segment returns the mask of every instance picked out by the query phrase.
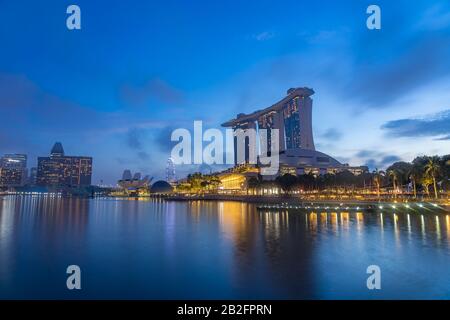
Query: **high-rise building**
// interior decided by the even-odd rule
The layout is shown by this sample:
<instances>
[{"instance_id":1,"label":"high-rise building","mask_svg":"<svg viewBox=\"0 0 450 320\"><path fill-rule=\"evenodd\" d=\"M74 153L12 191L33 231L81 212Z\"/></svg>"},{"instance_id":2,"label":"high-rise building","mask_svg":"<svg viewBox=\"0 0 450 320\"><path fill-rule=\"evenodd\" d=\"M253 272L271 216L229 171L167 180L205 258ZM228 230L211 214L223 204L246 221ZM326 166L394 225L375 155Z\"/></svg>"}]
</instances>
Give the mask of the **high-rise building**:
<instances>
[{"instance_id":1,"label":"high-rise building","mask_svg":"<svg viewBox=\"0 0 450 320\"><path fill-rule=\"evenodd\" d=\"M36 185L37 171L37 167L32 167L30 170L30 172L28 182L31 185Z\"/></svg>"},{"instance_id":2,"label":"high-rise building","mask_svg":"<svg viewBox=\"0 0 450 320\"><path fill-rule=\"evenodd\" d=\"M6 154L1 158L0 159L0 167L17 167L26 168L27 166L27 155L25 154Z\"/></svg>"},{"instance_id":3,"label":"high-rise building","mask_svg":"<svg viewBox=\"0 0 450 320\"><path fill-rule=\"evenodd\" d=\"M315 93L312 89L304 87L288 89L286 97L271 106L248 114L239 113L236 118L221 125L232 128L235 134L234 141L235 164L245 164L252 163L249 159L255 159L249 155L256 155L260 157L270 156L271 145L273 144L271 131L278 128L279 160L279 174L289 173L294 174L311 173L315 174L334 173L344 170L348 170L358 174L367 169L363 167L351 167L338 161L326 154L315 150L312 127L312 101L311 96ZM250 142L251 128L257 132L262 129L267 129L267 137L261 137L261 133L254 135L262 140ZM263 142L267 143L266 155L261 152L261 146ZM241 159L237 159L239 147Z\"/></svg>"},{"instance_id":4,"label":"high-rise building","mask_svg":"<svg viewBox=\"0 0 450 320\"><path fill-rule=\"evenodd\" d=\"M48 186L87 186L91 184L92 168L92 157L76 156L66 156L62 144L58 142L56 142L52 149L49 157L38 157L38 164L36 181L37 185Z\"/></svg>"},{"instance_id":5,"label":"high-rise building","mask_svg":"<svg viewBox=\"0 0 450 320\"><path fill-rule=\"evenodd\" d=\"M234 130L242 129L244 131L251 129L259 130L262 129L267 129L267 151L270 151L272 143L271 138L271 130L275 129L279 129L279 152L292 149L315 150L312 129L312 101L311 96L315 93L311 88L292 88L287 91L287 96L270 107L248 114L238 114L236 118L225 123L221 126L230 127ZM253 151L257 153L257 150L248 150L250 141L246 140L244 141L245 159L248 163L249 155ZM235 156L236 158L237 141L235 136Z\"/></svg>"},{"instance_id":6,"label":"high-rise building","mask_svg":"<svg viewBox=\"0 0 450 320\"><path fill-rule=\"evenodd\" d=\"M172 158L169 158L167 162L166 169L166 181L170 183L172 183L176 181L175 170L175 166Z\"/></svg>"},{"instance_id":7,"label":"high-rise building","mask_svg":"<svg viewBox=\"0 0 450 320\"><path fill-rule=\"evenodd\" d=\"M0 160L0 186L7 187L15 187L22 186L26 183L27 175L27 155L23 154L5 154Z\"/></svg>"}]
</instances>

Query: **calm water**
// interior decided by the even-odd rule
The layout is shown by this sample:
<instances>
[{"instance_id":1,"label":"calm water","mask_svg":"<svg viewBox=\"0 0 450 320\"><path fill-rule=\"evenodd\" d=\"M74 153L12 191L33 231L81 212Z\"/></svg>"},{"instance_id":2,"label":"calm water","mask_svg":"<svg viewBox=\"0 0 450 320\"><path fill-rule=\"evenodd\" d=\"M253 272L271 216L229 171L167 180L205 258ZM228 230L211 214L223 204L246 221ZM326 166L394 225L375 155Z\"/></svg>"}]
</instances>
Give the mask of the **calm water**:
<instances>
[{"instance_id":1,"label":"calm water","mask_svg":"<svg viewBox=\"0 0 450 320\"><path fill-rule=\"evenodd\" d=\"M127 298L189 299L244 298L252 299L343 298L450 298L450 215L435 215L429 211L395 214L391 211L350 213L290 211L258 211L254 205L231 202L165 202L154 200L144 201L105 199L67 199L38 196L9 196L0 198L0 298ZM80 265L82 272L82 291L70 291L66 289L66 267L72 264ZM369 291L366 287L366 267L373 264L380 265L382 274L382 291Z\"/></svg>"}]
</instances>

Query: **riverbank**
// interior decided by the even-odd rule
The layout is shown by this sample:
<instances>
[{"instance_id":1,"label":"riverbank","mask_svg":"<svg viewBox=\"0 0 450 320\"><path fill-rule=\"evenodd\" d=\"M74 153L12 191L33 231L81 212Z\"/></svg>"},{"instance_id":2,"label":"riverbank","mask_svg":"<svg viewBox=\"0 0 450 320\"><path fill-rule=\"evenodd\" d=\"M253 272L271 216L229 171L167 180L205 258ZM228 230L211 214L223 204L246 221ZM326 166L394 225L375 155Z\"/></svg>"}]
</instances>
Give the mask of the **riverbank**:
<instances>
[{"instance_id":1,"label":"riverbank","mask_svg":"<svg viewBox=\"0 0 450 320\"><path fill-rule=\"evenodd\" d=\"M386 199L381 201L375 200L343 199L307 199L291 196L270 196L248 195L205 194L195 194L191 195L168 195L164 197L165 200L174 201L233 201L257 204L259 208L288 208L292 209L297 208L311 209L315 208L326 209L336 208L345 209L375 209L390 208L394 209L403 207L407 209L412 207L438 209L450 211L450 202L445 200L433 201L429 200L419 201L392 201L392 199Z\"/></svg>"}]
</instances>

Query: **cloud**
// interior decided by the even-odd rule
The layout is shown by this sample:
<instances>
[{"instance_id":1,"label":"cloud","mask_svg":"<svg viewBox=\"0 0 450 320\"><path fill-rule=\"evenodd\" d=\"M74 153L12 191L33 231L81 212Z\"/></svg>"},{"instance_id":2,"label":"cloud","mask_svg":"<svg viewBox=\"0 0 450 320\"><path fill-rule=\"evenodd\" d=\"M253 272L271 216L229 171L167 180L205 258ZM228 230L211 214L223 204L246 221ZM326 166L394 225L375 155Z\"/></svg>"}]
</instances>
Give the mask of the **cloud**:
<instances>
[{"instance_id":1,"label":"cloud","mask_svg":"<svg viewBox=\"0 0 450 320\"><path fill-rule=\"evenodd\" d=\"M126 137L126 145L131 149L137 152L136 153L137 158L143 161L146 161L150 159L150 155L144 150L145 140L147 137L147 132L143 129L138 128L134 127L135 128L130 128L126 134L125 139Z\"/></svg>"},{"instance_id":2,"label":"cloud","mask_svg":"<svg viewBox=\"0 0 450 320\"><path fill-rule=\"evenodd\" d=\"M322 136L324 138L332 140L340 140L342 137L342 132L335 128L330 128L320 136Z\"/></svg>"},{"instance_id":3,"label":"cloud","mask_svg":"<svg viewBox=\"0 0 450 320\"><path fill-rule=\"evenodd\" d=\"M172 132L177 128L175 127L170 126L163 129L158 132L155 138L156 145L158 146L161 151L169 153L173 147L177 142L172 142L171 140L171 136Z\"/></svg>"},{"instance_id":4,"label":"cloud","mask_svg":"<svg viewBox=\"0 0 450 320\"><path fill-rule=\"evenodd\" d=\"M372 157L379 155L379 153L374 151L368 150L359 150L361 151L357 152L355 156L359 158L363 158Z\"/></svg>"},{"instance_id":5,"label":"cloud","mask_svg":"<svg viewBox=\"0 0 450 320\"><path fill-rule=\"evenodd\" d=\"M449 109L442 112L425 116L421 118L408 118L390 121L382 125L380 129L386 130L389 136L400 137L437 137L438 140L447 140L450 136L450 109ZM445 137L438 137L443 136Z\"/></svg>"},{"instance_id":6,"label":"cloud","mask_svg":"<svg viewBox=\"0 0 450 320\"><path fill-rule=\"evenodd\" d=\"M383 157L381 161L379 162L381 163L383 167L394 163L402 160L401 158L395 155L389 155L391 156L387 156Z\"/></svg>"},{"instance_id":7,"label":"cloud","mask_svg":"<svg viewBox=\"0 0 450 320\"><path fill-rule=\"evenodd\" d=\"M19 127L31 129L41 132L46 132L50 131L55 135L61 134L67 132L77 132L103 126L107 124L107 120L102 118L103 114L94 110L60 98L44 91L38 86L24 75L19 75L0 73L0 127L6 131L10 128L15 130Z\"/></svg>"},{"instance_id":8,"label":"cloud","mask_svg":"<svg viewBox=\"0 0 450 320\"><path fill-rule=\"evenodd\" d=\"M435 30L445 29L450 26L450 13L447 8L444 8L443 4L442 3L434 5L424 12L422 19L419 21L418 26L424 29Z\"/></svg>"},{"instance_id":9,"label":"cloud","mask_svg":"<svg viewBox=\"0 0 450 320\"><path fill-rule=\"evenodd\" d=\"M433 139L436 141L441 141L450 140L450 135L442 137L438 138Z\"/></svg>"},{"instance_id":10,"label":"cloud","mask_svg":"<svg viewBox=\"0 0 450 320\"><path fill-rule=\"evenodd\" d=\"M394 163L403 160L399 157L394 155L392 156L386 156L380 159L376 159L372 158L366 160L364 164L365 166L369 167L369 170L380 169L386 169L386 168Z\"/></svg>"},{"instance_id":11,"label":"cloud","mask_svg":"<svg viewBox=\"0 0 450 320\"><path fill-rule=\"evenodd\" d=\"M146 161L150 159L150 155L146 152L145 151L141 151L137 153L137 155L139 158L140 159L144 161Z\"/></svg>"},{"instance_id":12,"label":"cloud","mask_svg":"<svg viewBox=\"0 0 450 320\"><path fill-rule=\"evenodd\" d=\"M382 29L375 32L364 28L338 31L333 37L341 39L326 49L333 51L334 55L325 63L326 59L321 57L314 63L316 68L328 76L328 84L343 98L358 104L358 113L370 108L378 109L394 107L397 101L403 99L416 90L432 84L449 76L450 72L450 32L449 13L448 6L435 9L428 13L419 10L409 15L398 15L404 5L390 3L391 10L383 10ZM437 26L429 27L431 22L440 26L438 31ZM322 53L319 47L316 56ZM324 32L324 36L329 34ZM330 72L333 76L329 77Z\"/></svg>"},{"instance_id":13,"label":"cloud","mask_svg":"<svg viewBox=\"0 0 450 320\"><path fill-rule=\"evenodd\" d=\"M399 156L395 155L388 154L384 152L371 150L361 150L355 154L355 157L360 159L363 161L364 165L368 166L370 170L379 169L384 169L395 162L403 160Z\"/></svg>"},{"instance_id":14,"label":"cloud","mask_svg":"<svg viewBox=\"0 0 450 320\"><path fill-rule=\"evenodd\" d=\"M266 31L265 31L258 34L253 35L253 38L258 41L266 41L271 39L276 36L275 35L274 32Z\"/></svg>"},{"instance_id":15,"label":"cloud","mask_svg":"<svg viewBox=\"0 0 450 320\"><path fill-rule=\"evenodd\" d=\"M353 74L349 87L349 92L356 97L366 105L373 108L382 108L389 107L393 103L415 89L425 85L446 75L450 74L450 65L447 58L450 54L450 41L446 39L431 38L419 40L419 44L407 52L385 62L372 63L369 65L359 65Z\"/></svg>"},{"instance_id":16,"label":"cloud","mask_svg":"<svg viewBox=\"0 0 450 320\"><path fill-rule=\"evenodd\" d=\"M166 82L158 78L155 78L139 86L129 84L123 85L120 89L120 95L122 99L127 105L134 106L144 106L149 104L153 100L167 104L180 104L184 102L184 97L183 93Z\"/></svg>"},{"instance_id":17,"label":"cloud","mask_svg":"<svg viewBox=\"0 0 450 320\"><path fill-rule=\"evenodd\" d=\"M126 142L128 147L135 150L141 150L142 148L142 144L143 132L141 129L135 128L131 128L127 133L126 138Z\"/></svg>"},{"instance_id":18,"label":"cloud","mask_svg":"<svg viewBox=\"0 0 450 320\"><path fill-rule=\"evenodd\" d=\"M178 121L173 123L163 128L158 130L155 134L153 140L158 149L164 153L169 157L170 156L170 152L175 145L179 143L179 141L171 141L171 136L173 131L177 129L182 128L187 129L191 134L193 140L193 122L185 120L187 121ZM207 128L202 128L205 130ZM192 145L193 148L193 142ZM193 152L193 150L190 151Z\"/></svg>"},{"instance_id":19,"label":"cloud","mask_svg":"<svg viewBox=\"0 0 450 320\"><path fill-rule=\"evenodd\" d=\"M126 111L103 111L95 110L95 106L86 106L58 96L44 89L24 74L0 73L0 152L18 152L28 154L29 166L33 166L38 156L46 155L54 142L58 140L62 142L68 154L83 154L95 157L94 180L99 177L104 180L112 177L111 173L123 165L132 166L136 168L150 162L153 154L146 150L151 141L147 141L150 132L164 127L172 121L151 118L140 112ZM155 166L152 161L151 170L157 170ZM124 145L132 151L123 150ZM108 161L114 158L118 161Z\"/></svg>"}]
</instances>

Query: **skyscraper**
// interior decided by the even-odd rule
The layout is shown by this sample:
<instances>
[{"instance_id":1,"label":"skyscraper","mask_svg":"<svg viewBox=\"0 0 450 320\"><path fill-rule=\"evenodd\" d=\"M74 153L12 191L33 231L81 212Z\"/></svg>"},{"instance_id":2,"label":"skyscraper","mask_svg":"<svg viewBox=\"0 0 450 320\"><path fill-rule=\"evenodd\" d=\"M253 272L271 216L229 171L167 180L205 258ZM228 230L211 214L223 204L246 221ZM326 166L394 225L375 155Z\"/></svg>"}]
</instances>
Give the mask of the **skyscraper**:
<instances>
[{"instance_id":1,"label":"skyscraper","mask_svg":"<svg viewBox=\"0 0 450 320\"><path fill-rule=\"evenodd\" d=\"M172 158L170 158L167 160L166 171L166 181L170 183L172 183L176 181L175 170L175 166Z\"/></svg>"},{"instance_id":2,"label":"skyscraper","mask_svg":"<svg viewBox=\"0 0 450 320\"><path fill-rule=\"evenodd\" d=\"M34 185L36 184L37 172L37 167L32 167L30 170L30 172L28 182L30 185Z\"/></svg>"},{"instance_id":3,"label":"skyscraper","mask_svg":"<svg viewBox=\"0 0 450 320\"><path fill-rule=\"evenodd\" d=\"M221 125L225 127L231 127L235 132L234 148L236 164L251 163L251 154L258 154L261 158L266 156L258 149L258 142L250 143L251 128L257 131L263 129L267 129L267 137L261 137L260 146L263 138L267 141L267 151L271 151L271 130L278 129L280 174L289 173L299 174L310 173L316 174L333 173L345 170L360 173L364 171L365 167L351 167L346 164L342 164L337 160L326 154L315 150L312 127L312 101L311 96L315 93L312 89L304 87L289 89L285 97L271 106L248 114L239 113L235 118ZM244 155L243 161L237 159L238 147ZM244 136L245 140L236 138ZM261 136L257 135L256 139Z\"/></svg>"},{"instance_id":4,"label":"skyscraper","mask_svg":"<svg viewBox=\"0 0 450 320\"><path fill-rule=\"evenodd\" d=\"M280 152L292 149L315 150L312 129L312 99L309 97L315 93L312 89L304 87L305 88L292 88L287 91L287 96L270 107L248 114L238 114L236 118L221 125L225 127L230 127L236 130L241 129L245 131L251 129L257 130L262 129L267 129L267 148L269 152L272 144L270 131L274 129L279 129L279 148ZM253 150L248 150L249 144L246 139L244 148L245 150L245 160L248 161L248 154ZM236 141L235 143L235 157L236 155Z\"/></svg>"},{"instance_id":5,"label":"skyscraper","mask_svg":"<svg viewBox=\"0 0 450 320\"><path fill-rule=\"evenodd\" d=\"M56 142L51 151L50 157L38 157L38 165L36 183L43 186L87 186L91 184L92 166L92 157L76 156L65 156L64 150L61 143Z\"/></svg>"},{"instance_id":6,"label":"skyscraper","mask_svg":"<svg viewBox=\"0 0 450 320\"><path fill-rule=\"evenodd\" d=\"M15 187L22 186L26 183L27 173L27 155L23 154L5 154L0 160L0 186L7 187Z\"/></svg>"}]
</instances>

